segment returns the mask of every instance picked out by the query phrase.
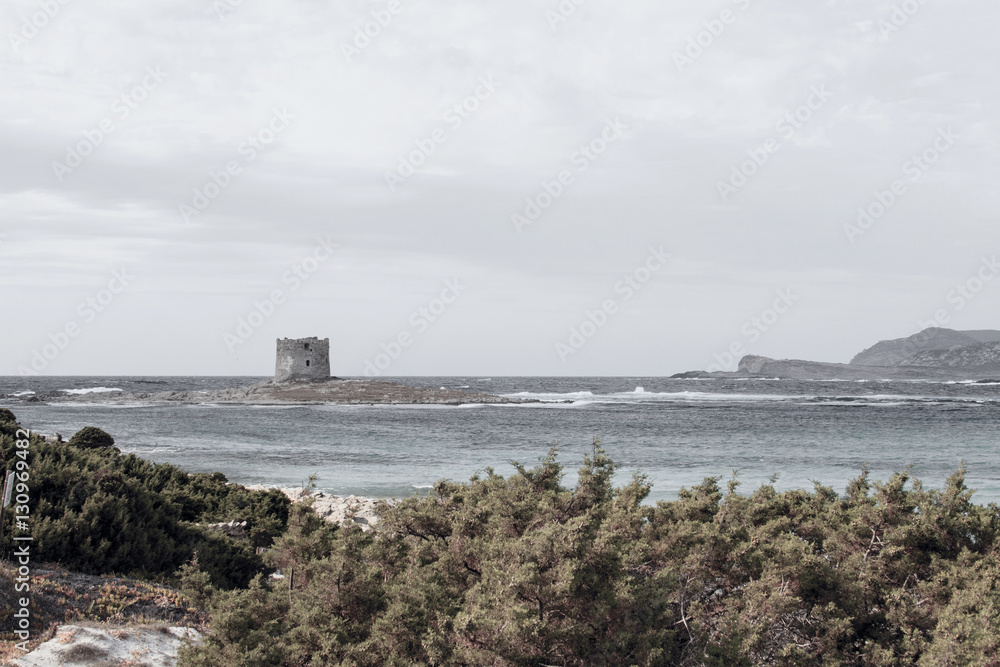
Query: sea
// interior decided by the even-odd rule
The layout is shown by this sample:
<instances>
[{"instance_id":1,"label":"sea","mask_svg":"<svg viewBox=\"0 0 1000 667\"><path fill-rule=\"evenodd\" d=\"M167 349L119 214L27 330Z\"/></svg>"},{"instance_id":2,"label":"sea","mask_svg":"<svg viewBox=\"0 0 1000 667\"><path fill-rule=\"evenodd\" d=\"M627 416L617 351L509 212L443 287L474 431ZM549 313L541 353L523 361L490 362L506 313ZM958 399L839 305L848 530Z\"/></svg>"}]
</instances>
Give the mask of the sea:
<instances>
[{"instance_id":1,"label":"sea","mask_svg":"<svg viewBox=\"0 0 1000 667\"><path fill-rule=\"evenodd\" d=\"M86 425L98 426L111 434L122 451L153 461L175 464L191 472L221 472L234 483L300 486L315 475L317 487L334 494L400 498L428 492L437 480L465 481L489 468L506 477L515 472L513 461L532 467L555 446L567 487L575 484L577 470L596 440L619 466L615 483L624 484L639 473L653 486L647 502L676 499L679 490L717 476L722 487L735 476L744 494L772 481L776 489L812 489L817 482L840 493L867 467L873 480L886 480L895 472L908 471L928 488L940 488L947 477L964 465L975 503L1000 503L1000 382L814 381L767 379L675 379L660 377L416 377L382 378L414 386L472 390L541 401L522 405L359 405L279 406L100 404L80 401L45 403L45 396L172 391L205 391L250 384L266 377L0 377L0 406L10 408L24 426L41 433L69 436Z\"/></svg>"}]
</instances>

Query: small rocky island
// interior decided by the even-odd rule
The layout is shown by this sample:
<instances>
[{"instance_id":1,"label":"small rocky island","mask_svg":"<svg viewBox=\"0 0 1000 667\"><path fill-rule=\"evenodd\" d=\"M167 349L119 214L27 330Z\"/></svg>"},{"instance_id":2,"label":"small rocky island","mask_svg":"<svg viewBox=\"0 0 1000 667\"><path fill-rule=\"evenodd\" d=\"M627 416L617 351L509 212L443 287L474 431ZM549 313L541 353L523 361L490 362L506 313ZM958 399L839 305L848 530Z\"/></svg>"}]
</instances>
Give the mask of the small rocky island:
<instances>
[{"instance_id":1,"label":"small rocky island","mask_svg":"<svg viewBox=\"0 0 1000 667\"><path fill-rule=\"evenodd\" d=\"M206 392L190 391L145 392L126 394L97 393L71 396L57 395L38 397L45 402L142 403L265 405L370 404L432 404L451 405L474 404L513 404L539 401L506 397L471 391L417 387L384 381L331 378L327 380L296 380L281 382L266 380L252 385Z\"/></svg>"},{"instance_id":2,"label":"small rocky island","mask_svg":"<svg viewBox=\"0 0 1000 667\"><path fill-rule=\"evenodd\" d=\"M740 360L736 372L691 371L674 375L675 378L769 378L815 380L925 380L948 381L992 381L1000 376L1000 331L990 330L958 331L933 326L906 338L881 341L859 353L847 364L796 360L779 360L753 355L746 355Z\"/></svg>"},{"instance_id":3,"label":"small rocky island","mask_svg":"<svg viewBox=\"0 0 1000 667\"><path fill-rule=\"evenodd\" d=\"M64 394L34 395L24 400L51 402L88 402L110 404L135 403L227 404L240 405L389 404L430 404L451 405L474 404L514 404L539 402L534 399L523 399L455 389L418 387L378 380L335 378L330 375L329 339L278 339L274 379L262 381L252 385L211 391L180 391L123 393L97 393L68 396Z\"/></svg>"}]
</instances>

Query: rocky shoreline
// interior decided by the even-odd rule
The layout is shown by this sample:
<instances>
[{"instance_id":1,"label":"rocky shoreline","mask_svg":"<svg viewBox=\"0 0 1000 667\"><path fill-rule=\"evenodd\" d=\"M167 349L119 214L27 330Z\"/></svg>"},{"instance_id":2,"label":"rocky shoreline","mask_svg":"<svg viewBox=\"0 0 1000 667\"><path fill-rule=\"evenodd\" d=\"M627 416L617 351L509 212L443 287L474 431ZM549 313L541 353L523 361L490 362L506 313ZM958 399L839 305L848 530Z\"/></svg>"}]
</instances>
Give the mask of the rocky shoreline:
<instances>
[{"instance_id":1,"label":"rocky shoreline","mask_svg":"<svg viewBox=\"0 0 1000 667\"><path fill-rule=\"evenodd\" d=\"M140 403L250 405L395 404L436 404L440 405L537 403L537 400L506 397L478 392L453 389L416 387L385 381L331 378L325 381L298 380L278 383L272 380L265 380L252 385L212 391L178 391L125 393L115 392L102 392L69 395L57 392L21 396L13 395L0 396L5 401L57 403L63 402L106 404Z\"/></svg>"},{"instance_id":2,"label":"rocky shoreline","mask_svg":"<svg viewBox=\"0 0 1000 667\"><path fill-rule=\"evenodd\" d=\"M315 489L303 488L278 487L266 485L249 485L245 488L252 490L268 490L276 488L288 497L293 503L310 502L313 510L317 515L333 523L344 524L357 524L364 530L368 530L378 523L377 508L379 502L394 502L390 500L379 500L365 497L353 496L336 496Z\"/></svg>"}]
</instances>

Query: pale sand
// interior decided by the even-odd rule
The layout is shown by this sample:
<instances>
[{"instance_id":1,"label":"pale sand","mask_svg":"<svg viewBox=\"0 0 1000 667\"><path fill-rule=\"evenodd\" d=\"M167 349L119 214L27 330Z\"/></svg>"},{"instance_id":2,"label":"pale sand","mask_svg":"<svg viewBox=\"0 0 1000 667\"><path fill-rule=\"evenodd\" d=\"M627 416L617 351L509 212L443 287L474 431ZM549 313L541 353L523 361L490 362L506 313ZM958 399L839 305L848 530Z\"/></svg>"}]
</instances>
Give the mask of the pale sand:
<instances>
[{"instance_id":1,"label":"pale sand","mask_svg":"<svg viewBox=\"0 0 1000 667\"><path fill-rule=\"evenodd\" d=\"M176 666L178 649L186 642L200 642L201 634L192 628L160 626L126 626L118 627L100 626L62 625L57 628L55 636L32 651L9 663L18 667L56 667L73 664L96 665L145 665L149 667L172 667Z\"/></svg>"},{"instance_id":2,"label":"pale sand","mask_svg":"<svg viewBox=\"0 0 1000 667\"><path fill-rule=\"evenodd\" d=\"M364 530L368 530L377 523L378 519L375 510L378 501L370 498L355 496L339 496L328 494L322 491L299 488L280 487L264 485L250 485L245 488L253 490L268 490L276 488L283 492L292 502L305 502L311 499L314 512L323 518L334 523L347 524L352 521Z\"/></svg>"}]
</instances>

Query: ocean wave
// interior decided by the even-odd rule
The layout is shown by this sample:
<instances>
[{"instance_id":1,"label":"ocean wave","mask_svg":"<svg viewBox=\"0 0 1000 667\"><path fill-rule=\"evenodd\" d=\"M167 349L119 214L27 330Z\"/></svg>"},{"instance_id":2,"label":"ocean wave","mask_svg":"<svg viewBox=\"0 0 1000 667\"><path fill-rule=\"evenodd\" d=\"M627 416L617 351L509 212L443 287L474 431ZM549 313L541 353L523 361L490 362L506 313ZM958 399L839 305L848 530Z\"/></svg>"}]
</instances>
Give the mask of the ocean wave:
<instances>
[{"instance_id":1,"label":"ocean wave","mask_svg":"<svg viewBox=\"0 0 1000 667\"><path fill-rule=\"evenodd\" d=\"M505 395L511 397L535 399L541 403L523 404L525 406L547 406L578 407L595 404L702 403L714 404L737 403L763 403L786 402L807 405L898 405L919 404L923 405L946 404L964 404L991 403L996 401L983 397L953 397L889 394L840 395L792 394L731 393L696 391L664 392L651 392L640 386L633 391L602 394L594 394L590 391L561 393L522 392Z\"/></svg>"},{"instance_id":2,"label":"ocean wave","mask_svg":"<svg viewBox=\"0 0 1000 667\"><path fill-rule=\"evenodd\" d=\"M135 454L139 456L154 454L161 454L168 453L170 454L182 452L184 450L180 447L168 446L132 446L121 450L123 454Z\"/></svg>"},{"instance_id":3,"label":"ocean wave","mask_svg":"<svg viewBox=\"0 0 1000 667\"><path fill-rule=\"evenodd\" d=\"M547 403L575 404L579 402L594 403L606 403L692 401L768 401L802 399L802 396L771 394L747 394L692 391L670 392L651 392L638 385L633 391L602 394L595 394L590 391L560 393L520 392L513 394L503 394L507 397L533 399Z\"/></svg>"},{"instance_id":4,"label":"ocean wave","mask_svg":"<svg viewBox=\"0 0 1000 667\"><path fill-rule=\"evenodd\" d=\"M595 404L605 404L614 403L611 401L589 400L560 400L558 401L545 401L529 403L499 403L481 404L482 407L512 408L529 409L569 409L583 407Z\"/></svg>"},{"instance_id":5,"label":"ocean wave","mask_svg":"<svg viewBox=\"0 0 1000 667\"><path fill-rule=\"evenodd\" d=\"M29 391L27 391L16 392L9 395L16 397L17 397L29 395L34 395L36 392L28 390Z\"/></svg>"},{"instance_id":6,"label":"ocean wave","mask_svg":"<svg viewBox=\"0 0 1000 667\"><path fill-rule=\"evenodd\" d=\"M791 395L777 394L749 394L689 391L675 392L645 392L632 392L608 395L617 398L637 398L641 395L642 399L668 401L721 401L744 402L782 401L790 400L797 397Z\"/></svg>"},{"instance_id":7,"label":"ocean wave","mask_svg":"<svg viewBox=\"0 0 1000 667\"><path fill-rule=\"evenodd\" d=\"M760 377L737 377L733 378L703 378L706 379L716 379L734 381L782 381L784 378L774 377L770 378Z\"/></svg>"},{"instance_id":8,"label":"ocean wave","mask_svg":"<svg viewBox=\"0 0 1000 667\"><path fill-rule=\"evenodd\" d=\"M62 392L73 395L80 395L94 393L120 392L124 390L119 388L97 387L93 387L91 388L69 389L61 389Z\"/></svg>"},{"instance_id":9,"label":"ocean wave","mask_svg":"<svg viewBox=\"0 0 1000 667\"><path fill-rule=\"evenodd\" d=\"M508 394L502 394L502 396L513 398L525 398L546 401L563 401L576 399L589 398L594 396L593 392L589 391L583 391L559 393L551 392L535 392L524 391Z\"/></svg>"},{"instance_id":10,"label":"ocean wave","mask_svg":"<svg viewBox=\"0 0 1000 667\"><path fill-rule=\"evenodd\" d=\"M823 396L799 397L805 401L799 404L883 406L893 406L916 405L927 406L950 405L982 405L996 403L994 399L979 397L952 397L885 394L873 395L835 396Z\"/></svg>"},{"instance_id":11,"label":"ocean wave","mask_svg":"<svg viewBox=\"0 0 1000 667\"><path fill-rule=\"evenodd\" d=\"M103 403L87 402L65 401L60 401L56 402L44 402L43 405L52 406L76 408L77 407L94 409L96 406L102 410L113 409L128 409L149 407L160 404L137 402L125 402Z\"/></svg>"}]
</instances>

